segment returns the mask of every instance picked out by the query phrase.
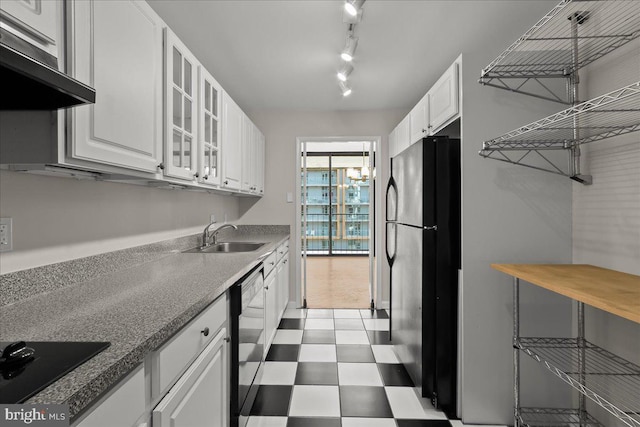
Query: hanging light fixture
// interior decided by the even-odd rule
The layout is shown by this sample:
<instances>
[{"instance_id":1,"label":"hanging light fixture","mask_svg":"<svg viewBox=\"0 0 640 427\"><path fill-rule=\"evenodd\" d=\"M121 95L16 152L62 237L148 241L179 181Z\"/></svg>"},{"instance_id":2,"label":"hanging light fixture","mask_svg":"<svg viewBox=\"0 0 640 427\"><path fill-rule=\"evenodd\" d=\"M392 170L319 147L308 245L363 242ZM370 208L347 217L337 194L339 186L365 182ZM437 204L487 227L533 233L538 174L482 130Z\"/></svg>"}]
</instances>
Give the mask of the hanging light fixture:
<instances>
[{"instance_id":1,"label":"hanging light fixture","mask_svg":"<svg viewBox=\"0 0 640 427\"><path fill-rule=\"evenodd\" d=\"M361 8L365 1L366 0L346 0L344 6L345 10L348 14L352 16L356 16Z\"/></svg>"},{"instance_id":2,"label":"hanging light fixture","mask_svg":"<svg viewBox=\"0 0 640 427\"><path fill-rule=\"evenodd\" d=\"M348 168L347 171L347 177L353 181L359 180L360 176L356 168Z\"/></svg>"},{"instance_id":3,"label":"hanging light fixture","mask_svg":"<svg viewBox=\"0 0 640 427\"><path fill-rule=\"evenodd\" d=\"M342 59L347 62L352 62L358 42L358 38L350 34L347 37L345 46L341 54Z\"/></svg>"},{"instance_id":4,"label":"hanging light fixture","mask_svg":"<svg viewBox=\"0 0 640 427\"><path fill-rule=\"evenodd\" d=\"M351 64L347 63L343 63L337 74L338 79L343 82L346 82L348 77L352 73L354 68Z\"/></svg>"},{"instance_id":5,"label":"hanging light fixture","mask_svg":"<svg viewBox=\"0 0 640 427\"><path fill-rule=\"evenodd\" d=\"M365 164L365 158L366 160L365 151L366 144L367 143L363 142L363 165L361 169L361 173L360 173L362 181L366 181L369 178L370 172L368 165Z\"/></svg>"},{"instance_id":6,"label":"hanging light fixture","mask_svg":"<svg viewBox=\"0 0 640 427\"><path fill-rule=\"evenodd\" d=\"M370 176L370 171L369 166L365 163L366 157L366 142L363 142L363 150L362 163L362 167L358 168L347 168L347 177L353 181L360 181L364 182L368 180Z\"/></svg>"},{"instance_id":7,"label":"hanging light fixture","mask_svg":"<svg viewBox=\"0 0 640 427\"><path fill-rule=\"evenodd\" d=\"M352 90L345 82L341 81L338 81L339 85L342 92L343 97L349 96L351 94Z\"/></svg>"}]
</instances>

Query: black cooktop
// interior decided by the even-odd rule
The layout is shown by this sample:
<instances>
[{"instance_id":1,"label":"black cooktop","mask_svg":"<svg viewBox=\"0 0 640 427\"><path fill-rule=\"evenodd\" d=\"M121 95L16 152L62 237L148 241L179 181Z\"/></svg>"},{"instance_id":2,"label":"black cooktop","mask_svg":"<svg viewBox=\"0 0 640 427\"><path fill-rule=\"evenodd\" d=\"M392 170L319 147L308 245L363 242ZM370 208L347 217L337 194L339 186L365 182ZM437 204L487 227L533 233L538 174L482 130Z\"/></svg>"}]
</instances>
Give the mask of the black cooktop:
<instances>
[{"instance_id":1,"label":"black cooktop","mask_svg":"<svg viewBox=\"0 0 640 427\"><path fill-rule=\"evenodd\" d=\"M11 404L23 402L108 347L111 343L105 342L41 342L27 341L26 346L34 350L33 355L20 362L0 364L0 403ZM0 349L5 349L9 342L0 342Z\"/></svg>"}]
</instances>

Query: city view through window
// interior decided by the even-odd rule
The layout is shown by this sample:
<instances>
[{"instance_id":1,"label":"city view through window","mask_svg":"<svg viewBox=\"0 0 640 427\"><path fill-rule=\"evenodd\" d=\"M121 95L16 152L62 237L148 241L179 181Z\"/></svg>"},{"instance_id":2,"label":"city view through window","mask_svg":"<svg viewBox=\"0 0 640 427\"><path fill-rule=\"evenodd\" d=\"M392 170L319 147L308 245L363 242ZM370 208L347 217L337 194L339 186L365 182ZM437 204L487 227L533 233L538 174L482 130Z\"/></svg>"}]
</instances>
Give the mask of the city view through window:
<instances>
[{"instance_id":1,"label":"city view through window","mask_svg":"<svg viewBox=\"0 0 640 427\"><path fill-rule=\"evenodd\" d=\"M356 155L348 155L342 152L334 154L308 155L306 162L306 175L302 171L301 190L303 205L302 213L303 249L306 239L306 253L310 255L339 255L356 254L367 255L369 251L370 191L370 178L368 174L369 157L367 152Z\"/></svg>"}]
</instances>

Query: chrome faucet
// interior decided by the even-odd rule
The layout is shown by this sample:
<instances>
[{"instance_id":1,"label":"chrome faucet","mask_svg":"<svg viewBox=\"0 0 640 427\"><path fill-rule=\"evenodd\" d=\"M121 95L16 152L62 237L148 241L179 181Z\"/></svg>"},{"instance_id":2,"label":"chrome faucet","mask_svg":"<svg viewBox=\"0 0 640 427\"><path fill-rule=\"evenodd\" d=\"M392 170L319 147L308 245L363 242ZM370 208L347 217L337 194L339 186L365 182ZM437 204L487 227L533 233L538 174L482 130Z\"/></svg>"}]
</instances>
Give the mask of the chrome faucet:
<instances>
[{"instance_id":1,"label":"chrome faucet","mask_svg":"<svg viewBox=\"0 0 640 427\"><path fill-rule=\"evenodd\" d=\"M205 247L210 246L209 239L209 231L210 227L214 225L216 221L213 221L207 225L204 230L202 236L202 243L201 247Z\"/></svg>"},{"instance_id":2,"label":"chrome faucet","mask_svg":"<svg viewBox=\"0 0 640 427\"><path fill-rule=\"evenodd\" d=\"M208 246L217 244L217 236L219 232L226 228L232 228L236 230L239 228L235 225L231 224L225 224L221 226L215 230L209 236L209 228L216 222L212 222L206 226L203 232L202 241L202 246L203 248ZM209 241L211 237L212 242Z\"/></svg>"}]
</instances>

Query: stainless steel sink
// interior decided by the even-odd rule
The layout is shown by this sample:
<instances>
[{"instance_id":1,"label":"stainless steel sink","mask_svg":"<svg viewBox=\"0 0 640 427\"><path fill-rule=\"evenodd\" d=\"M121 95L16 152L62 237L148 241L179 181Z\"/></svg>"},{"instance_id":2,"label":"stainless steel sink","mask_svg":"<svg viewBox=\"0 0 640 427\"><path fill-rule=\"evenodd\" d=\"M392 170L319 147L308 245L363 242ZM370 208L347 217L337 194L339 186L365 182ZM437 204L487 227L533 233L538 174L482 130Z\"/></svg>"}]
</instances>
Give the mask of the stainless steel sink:
<instances>
[{"instance_id":1,"label":"stainless steel sink","mask_svg":"<svg viewBox=\"0 0 640 427\"><path fill-rule=\"evenodd\" d=\"M182 252L185 253L227 253L250 252L254 251L265 245L265 243L249 242L221 242L219 243L204 247L196 247Z\"/></svg>"}]
</instances>

